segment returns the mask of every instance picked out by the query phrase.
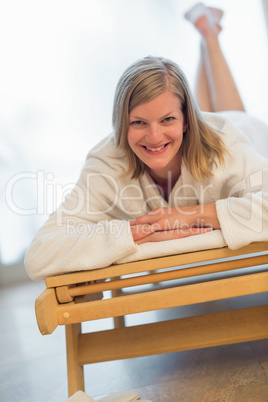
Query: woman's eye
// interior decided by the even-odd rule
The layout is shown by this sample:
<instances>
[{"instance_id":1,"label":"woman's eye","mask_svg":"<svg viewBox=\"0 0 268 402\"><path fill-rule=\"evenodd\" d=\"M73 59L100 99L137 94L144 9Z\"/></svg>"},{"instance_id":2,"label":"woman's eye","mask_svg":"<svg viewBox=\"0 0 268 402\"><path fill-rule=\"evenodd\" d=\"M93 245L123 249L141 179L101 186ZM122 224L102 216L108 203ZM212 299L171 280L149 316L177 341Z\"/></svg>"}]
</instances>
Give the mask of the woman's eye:
<instances>
[{"instance_id":1,"label":"woman's eye","mask_svg":"<svg viewBox=\"0 0 268 402\"><path fill-rule=\"evenodd\" d=\"M141 125L146 124L142 121L134 121L130 123L133 125Z\"/></svg>"},{"instance_id":2,"label":"woman's eye","mask_svg":"<svg viewBox=\"0 0 268 402\"><path fill-rule=\"evenodd\" d=\"M174 120L175 118L171 116L166 118L162 121L165 122L170 122Z\"/></svg>"}]
</instances>

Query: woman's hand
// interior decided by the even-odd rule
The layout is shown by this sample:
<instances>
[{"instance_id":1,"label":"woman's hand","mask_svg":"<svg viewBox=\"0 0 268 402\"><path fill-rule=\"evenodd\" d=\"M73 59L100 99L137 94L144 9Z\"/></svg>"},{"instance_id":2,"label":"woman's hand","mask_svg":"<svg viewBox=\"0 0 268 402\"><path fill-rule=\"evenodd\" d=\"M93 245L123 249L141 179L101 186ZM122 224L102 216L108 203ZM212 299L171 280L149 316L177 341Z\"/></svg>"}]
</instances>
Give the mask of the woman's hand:
<instances>
[{"instance_id":1,"label":"woman's hand","mask_svg":"<svg viewBox=\"0 0 268 402\"><path fill-rule=\"evenodd\" d=\"M132 226L131 228L134 240L136 244L142 244L148 242L157 242L176 239L179 239L187 237L205 233L210 232L214 229L210 228L198 228L180 229L161 231L153 232L142 237L137 236L136 230L137 229Z\"/></svg>"},{"instance_id":2,"label":"woman's hand","mask_svg":"<svg viewBox=\"0 0 268 402\"><path fill-rule=\"evenodd\" d=\"M215 204L207 204L205 205L199 205L192 207L174 207L158 208L130 222L133 238L136 243L139 244L147 242L154 242L182 238L204 233L221 228L217 217Z\"/></svg>"}]
</instances>

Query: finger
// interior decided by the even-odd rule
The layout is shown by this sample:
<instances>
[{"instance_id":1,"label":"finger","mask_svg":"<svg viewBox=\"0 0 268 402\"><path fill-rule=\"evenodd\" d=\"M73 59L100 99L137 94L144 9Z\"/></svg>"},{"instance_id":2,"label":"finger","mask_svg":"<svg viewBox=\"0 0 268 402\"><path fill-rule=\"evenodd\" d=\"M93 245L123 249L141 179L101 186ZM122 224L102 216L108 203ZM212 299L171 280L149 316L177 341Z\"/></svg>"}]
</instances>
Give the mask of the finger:
<instances>
[{"instance_id":1,"label":"finger","mask_svg":"<svg viewBox=\"0 0 268 402\"><path fill-rule=\"evenodd\" d=\"M154 229L153 228L151 225L145 224L143 225L139 225L131 226L131 230L134 241L140 239L141 239L147 236L147 235L152 233Z\"/></svg>"},{"instance_id":2,"label":"finger","mask_svg":"<svg viewBox=\"0 0 268 402\"><path fill-rule=\"evenodd\" d=\"M132 226L140 224L151 224L156 222L161 218L162 218L164 214L168 214L167 213L168 208L156 208L148 213L136 218L135 220L130 221L130 225Z\"/></svg>"},{"instance_id":3,"label":"finger","mask_svg":"<svg viewBox=\"0 0 268 402\"><path fill-rule=\"evenodd\" d=\"M214 230L211 228L190 228L186 229L181 229L165 231L160 231L151 233L141 238L137 239L136 244L140 244L148 242L155 242L171 240L184 238L201 234L205 234Z\"/></svg>"}]
</instances>

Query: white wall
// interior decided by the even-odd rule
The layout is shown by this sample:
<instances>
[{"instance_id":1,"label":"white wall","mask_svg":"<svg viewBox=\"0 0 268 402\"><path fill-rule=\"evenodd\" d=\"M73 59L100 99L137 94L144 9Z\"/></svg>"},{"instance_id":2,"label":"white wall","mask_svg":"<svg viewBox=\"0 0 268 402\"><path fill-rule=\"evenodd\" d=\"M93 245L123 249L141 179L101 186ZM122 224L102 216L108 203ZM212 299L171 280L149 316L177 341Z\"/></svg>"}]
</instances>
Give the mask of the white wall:
<instances>
[{"instance_id":1,"label":"white wall","mask_svg":"<svg viewBox=\"0 0 268 402\"><path fill-rule=\"evenodd\" d=\"M0 75L0 120L1 142L0 146L1 164L0 178L1 194L4 194L4 187L17 175L25 173L25 178L17 181L10 192L9 205L0 197L1 226L0 231L0 253L3 266L0 271L9 269L8 265L22 259L24 251L40 225L58 204L64 194L77 179L88 150L111 131L111 115L113 95L117 80L125 68L136 59L151 54L172 58L181 65L193 86L199 51L199 35L183 17L183 13L196 2L191 0L49 0L45 1L27 0L10 0L2 3L0 17L1 54ZM267 122L268 65L267 36L262 0L212 0L209 4L223 8L225 12L221 37L222 45L249 112ZM43 175L37 185L37 172Z\"/></svg>"}]
</instances>

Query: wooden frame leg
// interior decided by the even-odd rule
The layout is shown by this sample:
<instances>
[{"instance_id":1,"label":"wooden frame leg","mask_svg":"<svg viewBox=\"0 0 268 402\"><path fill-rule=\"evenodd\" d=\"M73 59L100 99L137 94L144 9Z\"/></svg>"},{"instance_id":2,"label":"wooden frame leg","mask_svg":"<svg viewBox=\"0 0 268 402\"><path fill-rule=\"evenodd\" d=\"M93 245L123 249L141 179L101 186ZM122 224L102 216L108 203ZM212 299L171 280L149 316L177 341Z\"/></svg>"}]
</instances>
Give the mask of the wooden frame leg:
<instances>
[{"instance_id":1,"label":"wooden frame leg","mask_svg":"<svg viewBox=\"0 0 268 402\"><path fill-rule=\"evenodd\" d=\"M84 391L84 375L83 364L82 366L78 364L78 348L79 338L81 334L81 323L66 325L65 330L66 328L66 343L67 361L68 383L68 393L70 397L79 390Z\"/></svg>"},{"instance_id":2,"label":"wooden frame leg","mask_svg":"<svg viewBox=\"0 0 268 402\"><path fill-rule=\"evenodd\" d=\"M124 316L120 316L118 317L114 317L114 328L124 328L125 326L125 320Z\"/></svg>"},{"instance_id":3,"label":"wooden frame leg","mask_svg":"<svg viewBox=\"0 0 268 402\"><path fill-rule=\"evenodd\" d=\"M123 316L119 316L117 317L113 317L114 324L114 328L124 328L125 326L125 317ZM112 292L112 297L116 297L121 295L122 293L121 289L113 289ZM118 279L117 277L116 279Z\"/></svg>"}]
</instances>

